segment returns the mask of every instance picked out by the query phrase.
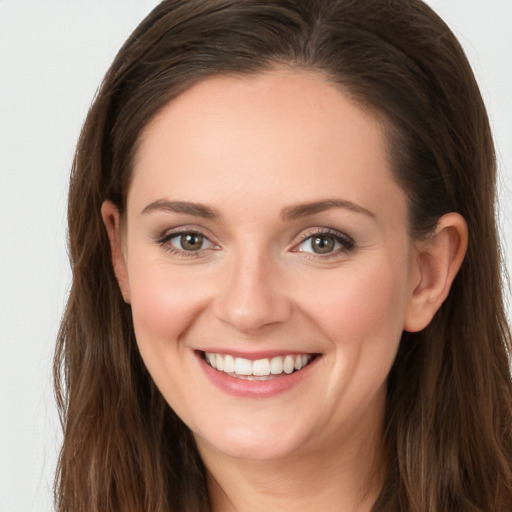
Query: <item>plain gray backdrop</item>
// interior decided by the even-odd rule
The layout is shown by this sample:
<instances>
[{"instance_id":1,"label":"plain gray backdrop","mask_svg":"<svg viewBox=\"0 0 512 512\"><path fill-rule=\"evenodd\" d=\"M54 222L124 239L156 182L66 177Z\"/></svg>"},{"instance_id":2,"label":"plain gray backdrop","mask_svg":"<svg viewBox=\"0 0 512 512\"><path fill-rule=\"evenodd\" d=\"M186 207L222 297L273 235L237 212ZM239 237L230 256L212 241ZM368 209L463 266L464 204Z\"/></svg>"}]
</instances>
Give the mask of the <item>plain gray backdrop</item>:
<instances>
[{"instance_id":1,"label":"plain gray backdrop","mask_svg":"<svg viewBox=\"0 0 512 512\"><path fill-rule=\"evenodd\" d=\"M120 46L138 23L159 2L149 0L0 0L0 388L0 512L52 511L52 482L61 435L53 397L51 378L51 360L60 317L64 307L70 276L65 240L66 190L74 146L89 105L104 73ZM457 0L429 0L429 4L446 20L461 41L473 66L489 110L497 145L500 170L500 220L508 267L512 268L512 56L512 0Z\"/></svg>"}]
</instances>

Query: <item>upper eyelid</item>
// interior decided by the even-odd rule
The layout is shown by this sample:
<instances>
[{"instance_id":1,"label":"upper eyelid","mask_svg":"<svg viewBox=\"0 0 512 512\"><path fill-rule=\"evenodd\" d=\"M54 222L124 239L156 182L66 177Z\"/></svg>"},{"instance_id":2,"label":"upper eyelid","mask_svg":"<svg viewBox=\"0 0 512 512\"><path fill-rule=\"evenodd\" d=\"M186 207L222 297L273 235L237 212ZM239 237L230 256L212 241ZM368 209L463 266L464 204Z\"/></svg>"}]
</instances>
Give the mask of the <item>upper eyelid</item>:
<instances>
[{"instance_id":1,"label":"upper eyelid","mask_svg":"<svg viewBox=\"0 0 512 512\"><path fill-rule=\"evenodd\" d=\"M327 235L331 235L351 243L355 244L354 239L349 235L343 232L336 229L324 227L325 228L313 228L305 230L299 235L299 242L302 242L313 236L318 234Z\"/></svg>"},{"instance_id":2,"label":"upper eyelid","mask_svg":"<svg viewBox=\"0 0 512 512\"><path fill-rule=\"evenodd\" d=\"M161 232L156 236L156 240L164 242L173 238L187 233L191 233L195 234L200 235L209 240L213 245L220 245L212 239L213 235L207 230L193 226L180 226L180 227L168 229Z\"/></svg>"}]
</instances>

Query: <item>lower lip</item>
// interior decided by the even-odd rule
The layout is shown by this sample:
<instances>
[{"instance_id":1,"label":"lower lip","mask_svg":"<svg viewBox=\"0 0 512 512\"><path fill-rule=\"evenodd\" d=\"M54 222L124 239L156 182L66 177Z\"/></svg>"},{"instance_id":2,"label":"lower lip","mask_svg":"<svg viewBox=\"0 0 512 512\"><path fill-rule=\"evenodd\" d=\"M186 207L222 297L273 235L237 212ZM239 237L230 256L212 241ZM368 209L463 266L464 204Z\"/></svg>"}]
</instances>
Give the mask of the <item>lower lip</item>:
<instances>
[{"instance_id":1,"label":"lower lip","mask_svg":"<svg viewBox=\"0 0 512 512\"><path fill-rule=\"evenodd\" d=\"M224 372L212 368L204 359L202 353L195 353L198 359L201 367L209 380L218 388L224 392L237 397L250 398L270 398L291 389L301 383L309 375L316 365L319 357L315 357L309 364L302 369L291 374L283 374L272 378L268 380L256 380L252 381L233 377Z\"/></svg>"}]
</instances>

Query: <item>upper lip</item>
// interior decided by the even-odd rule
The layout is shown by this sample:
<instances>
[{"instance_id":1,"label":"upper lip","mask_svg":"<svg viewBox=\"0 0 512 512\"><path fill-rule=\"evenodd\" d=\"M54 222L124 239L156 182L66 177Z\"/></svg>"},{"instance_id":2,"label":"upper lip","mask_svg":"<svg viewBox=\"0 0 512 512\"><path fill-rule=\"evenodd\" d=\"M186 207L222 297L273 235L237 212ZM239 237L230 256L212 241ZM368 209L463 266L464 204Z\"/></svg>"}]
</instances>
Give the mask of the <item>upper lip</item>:
<instances>
[{"instance_id":1,"label":"upper lip","mask_svg":"<svg viewBox=\"0 0 512 512\"><path fill-rule=\"evenodd\" d=\"M243 351L218 348L212 348L197 349L197 351L202 353L206 352L211 353L225 355L230 355L236 358L241 358L251 360L256 360L290 355L294 356L301 355L317 355L318 352L303 351L297 350L276 350L278 349L246 352Z\"/></svg>"}]
</instances>

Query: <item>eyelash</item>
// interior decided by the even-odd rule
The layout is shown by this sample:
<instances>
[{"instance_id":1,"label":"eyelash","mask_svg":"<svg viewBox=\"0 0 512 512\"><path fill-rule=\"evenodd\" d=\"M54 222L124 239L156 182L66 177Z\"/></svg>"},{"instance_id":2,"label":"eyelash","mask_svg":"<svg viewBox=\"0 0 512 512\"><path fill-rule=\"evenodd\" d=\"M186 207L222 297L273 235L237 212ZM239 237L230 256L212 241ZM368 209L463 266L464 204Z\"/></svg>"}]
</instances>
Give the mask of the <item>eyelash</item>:
<instances>
[{"instance_id":1,"label":"eyelash","mask_svg":"<svg viewBox=\"0 0 512 512\"><path fill-rule=\"evenodd\" d=\"M328 228L315 229L306 231L301 237L300 242L294 246L293 252L302 252L306 258L312 260L322 259L323 260L333 257L339 256L340 253L348 253L355 249L355 243L353 239L344 233ZM324 237L326 236L332 238L337 243L342 246L328 253L322 254L298 250L297 248L304 244L308 240L312 240L316 237Z\"/></svg>"},{"instance_id":2,"label":"eyelash","mask_svg":"<svg viewBox=\"0 0 512 512\"><path fill-rule=\"evenodd\" d=\"M196 235L202 237L206 241L211 244L212 247L217 247L210 239L210 238L200 231L193 229L181 229L171 232L167 232L157 239L157 243L165 249L168 253L181 258L196 258L202 256L205 249L200 249L196 251L188 251L180 249L170 244L170 241L184 235Z\"/></svg>"},{"instance_id":3,"label":"eyelash","mask_svg":"<svg viewBox=\"0 0 512 512\"><path fill-rule=\"evenodd\" d=\"M307 231L302 234L298 243L293 246L290 252L299 252L303 254L305 258L312 260L320 259L325 260L337 256L341 253L350 253L355 247L355 243L353 239L347 235L331 228L316 228ZM210 244L214 248L219 248L203 232L193 229L184 229L182 228L176 231L168 232L157 238L157 243L165 249L168 253L181 258L195 258L203 256L206 249L200 249L196 251L189 251L177 248L168 242L174 239L186 235L196 235L201 237ZM315 253L297 249L308 240L313 240L314 237L322 237L328 236L341 246L333 251L323 254Z\"/></svg>"}]
</instances>

